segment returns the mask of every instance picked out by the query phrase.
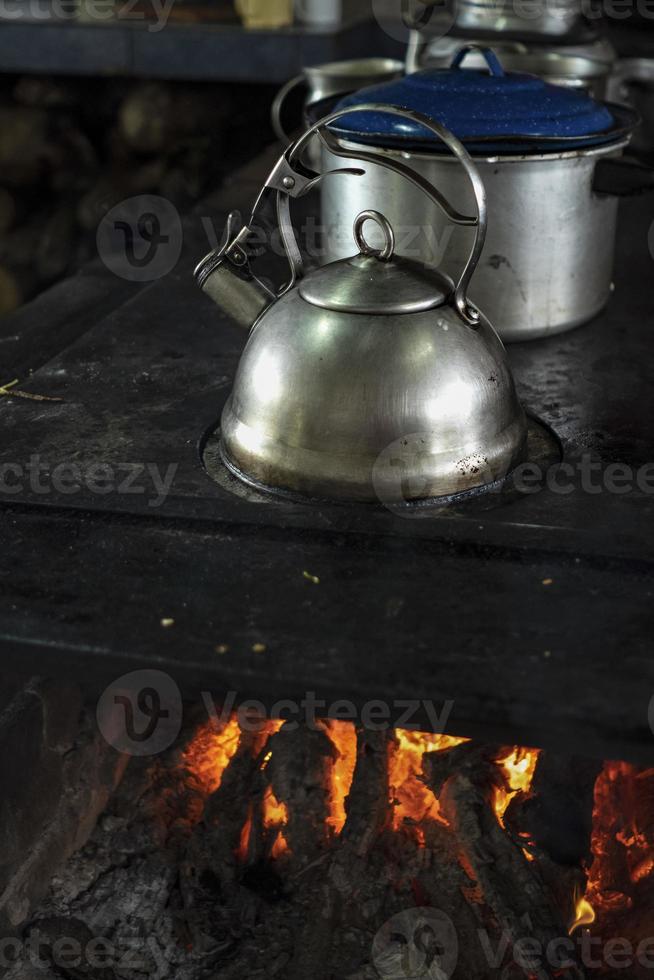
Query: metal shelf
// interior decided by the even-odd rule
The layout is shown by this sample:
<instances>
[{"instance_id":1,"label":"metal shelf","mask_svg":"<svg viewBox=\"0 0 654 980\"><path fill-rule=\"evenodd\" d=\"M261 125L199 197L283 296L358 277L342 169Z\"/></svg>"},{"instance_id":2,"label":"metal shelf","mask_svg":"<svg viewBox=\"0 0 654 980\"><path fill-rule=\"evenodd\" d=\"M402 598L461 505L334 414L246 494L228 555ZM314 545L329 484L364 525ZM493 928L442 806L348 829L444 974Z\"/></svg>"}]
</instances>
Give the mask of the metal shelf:
<instances>
[{"instance_id":1,"label":"metal shelf","mask_svg":"<svg viewBox=\"0 0 654 980\"><path fill-rule=\"evenodd\" d=\"M188 80L281 83L300 71L302 66L368 54L376 49L379 27L369 20L354 20L337 28L319 31L298 28L264 31L250 31L236 25L168 23L162 30L153 30L154 24L140 21L131 23L102 22L88 25L75 20L30 22L18 19L14 21L0 21L0 72L40 73L89 76L107 75Z\"/></svg>"}]
</instances>

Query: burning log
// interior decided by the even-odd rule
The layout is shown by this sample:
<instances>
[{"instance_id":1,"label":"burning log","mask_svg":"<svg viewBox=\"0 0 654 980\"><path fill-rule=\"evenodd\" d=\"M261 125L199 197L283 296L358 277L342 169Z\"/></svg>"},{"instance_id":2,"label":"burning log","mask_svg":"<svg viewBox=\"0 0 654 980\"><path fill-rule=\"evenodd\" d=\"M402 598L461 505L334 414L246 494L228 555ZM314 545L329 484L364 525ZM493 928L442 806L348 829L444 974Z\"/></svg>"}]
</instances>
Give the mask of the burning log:
<instances>
[{"instance_id":1,"label":"burning log","mask_svg":"<svg viewBox=\"0 0 654 980\"><path fill-rule=\"evenodd\" d=\"M224 888L229 889L237 881L239 873L239 858L247 855L247 839L251 822L253 787L260 772L259 757L262 746L268 735L263 731L241 731L235 721L229 724L229 736L237 741L238 746L224 772L219 787L208 799L205 810L203 824L208 834L202 848L212 870Z\"/></svg>"},{"instance_id":2,"label":"burning log","mask_svg":"<svg viewBox=\"0 0 654 980\"><path fill-rule=\"evenodd\" d=\"M347 923L351 926L360 918L364 894L367 902L367 914L376 918L384 904L385 892L383 877L372 865L371 856L389 822L387 767L387 734L358 731L356 738L356 762L345 806L346 816L340 838L333 840L330 854L309 868L300 883L303 904L316 910L316 914L308 918L296 938L294 955L288 969L288 980L300 980L317 975L317 964L329 962L335 935L342 933ZM373 906L370 902L369 881L375 881Z\"/></svg>"},{"instance_id":3,"label":"burning log","mask_svg":"<svg viewBox=\"0 0 654 980\"><path fill-rule=\"evenodd\" d=\"M568 930L534 862L530 862L498 820L493 803L493 796L501 787L501 775L496 763L501 754L496 749L465 745L440 753L429 753L423 760L425 778L440 802L441 811L455 834L465 861L479 887L480 894L501 930L515 943L525 939L534 939L543 951L566 935ZM566 951L559 966L540 967L539 976L576 978L582 975L576 967L567 968L570 955Z\"/></svg>"},{"instance_id":4,"label":"burning log","mask_svg":"<svg viewBox=\"0 0 654 980\"><path fill-rule=\"evenodd\" d=\"M506 815L507 826L529 836L529 840L559 865L579 867L588 866L592 859L591 844L593 817L594 787L603 765L580 758L566 758L545 752L540 755L535 772L530 795L512 800Z\"/></svg>"},{"instance_id":5,"label":"burning log","mask_svg":"<svg viewBox=\"0 0 654 980\"><path fill-rule=\"evenodd\" d=\"M587 869L592 862L592 844L594 788L602 766L587 759L561 757L545 752L540 754L530 792L511 801L506 813L506 825L517 843L524 842L531 854L536 856L539 870L565 921L577 925L587 882Z\"/></svg>"},{"instance_id":6,"label":"burning log","mask_svg":"<svg viewBox=\"0 0 654 980\"><path fill-rule=\"evenodd\" d=\"M287 809L288 821L284 835L296 865L304 866L324 853L330 842L330 829L329 825L332 769L337 758L337 750L324 729L285 725L268 742L268 751L272 754L265 770L275 799Z\"/></svg>"}]
</instances>

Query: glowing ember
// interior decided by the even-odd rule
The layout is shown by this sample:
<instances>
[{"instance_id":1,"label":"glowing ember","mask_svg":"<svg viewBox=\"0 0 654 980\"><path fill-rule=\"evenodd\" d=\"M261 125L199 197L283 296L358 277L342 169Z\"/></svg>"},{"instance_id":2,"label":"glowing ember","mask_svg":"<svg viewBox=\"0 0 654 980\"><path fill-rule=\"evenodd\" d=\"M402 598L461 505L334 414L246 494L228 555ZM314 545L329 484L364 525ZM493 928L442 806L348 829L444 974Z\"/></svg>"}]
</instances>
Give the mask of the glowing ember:
<instances>
[{"instance_id":1,"label":"glowing ember","mask_svg":"<svg viewBox=\"0 0 654 980\"><path fill-rule=\"evenodd\" d=\"M422 759L426 752L442 751L463 744L469 740L440 735L428 734L411 731L400 730L396 731L396 744L391 744L389 752L389 785L394 806L393 821L393 829L399 829L409 823L432 819L447 823L441 815L438 802L432 793L418 777L422 772Z\"/></svg>"},{"instance_id":2,"label":"glowing ember","mask_svg":"<svg viewBox=\"0 0 654 980\"><path fill-rule=\"evenodd\" d=\"M651 794L652 770L641 772L627 763L607 763L596 784L592 842L593 862L589 871L588 897L599 916L632 908L635 898L635 890L654 873L654 835L651 828L651 800L647 797Z\"/></svg>"},{"instance_id":3,"label":"glowing ember","mask_svg":"<svg viewBox=\"0 0 654 980\"><path fill-rule=\"evenodd\" d=\"M247 819L242 829L239 846L237 854L239 860L244 863L247 859L252 828L252 812L250 807Z\"/></svg>"},{"instance_id":4,"label":"glowing ember","mask_svg":"<svg viewBox=\"0 0 654 980\"><path fill-rule=\"evenodd\" d=\"M337 834L341 832L345 823L346 817L345 803L351 787L357 758L357 736L355 726L349 723L330 720L325 723L326 730L337 749L339 754L332 771L331 811L328 822Z\"/></svg>"},{"instance_id":5,"label":"glowing ember","mask_svg":"<svg viewBox=\"0 0 654 980\"><path fill-rule=\"evenodd\" d=\"M506 779L506 786L497 788L494 799L494 807L500 824L504 827L504 816L512 800L520 793L526 793L530 791L539 757L540 751L516 748L506 757L498 760L498 764L502 769Z\"/></svg>"},{"instance_id":6,"label":"glowing ember","mask_svg":"<svg viewBox=\"0 0 654 980\"><path fill-rule=\"evenodd\" d=\"M209 723L202 727L184 753L184 763L198 783L202 791L207 795L214 793L220 786L224 772L237 750L241 733L237 717L232 717L221 732L213 724Z\"/></svg>"}]
</instances>

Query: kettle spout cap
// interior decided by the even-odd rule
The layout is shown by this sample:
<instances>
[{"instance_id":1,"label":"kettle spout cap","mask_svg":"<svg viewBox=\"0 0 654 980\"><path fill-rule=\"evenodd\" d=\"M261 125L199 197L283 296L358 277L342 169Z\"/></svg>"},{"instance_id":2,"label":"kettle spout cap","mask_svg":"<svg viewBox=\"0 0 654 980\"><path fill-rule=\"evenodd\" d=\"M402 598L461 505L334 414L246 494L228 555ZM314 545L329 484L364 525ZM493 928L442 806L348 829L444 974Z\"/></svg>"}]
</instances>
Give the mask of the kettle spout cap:
<instances>
[{"instance_id":1,"label":"kettle spout cap","mask_svg":"<svg viewBox=\"0 0 654 980\"><path fill-rule=\"evenodd\" d=\"M205 257L195 269L195 277L200 287L224 313L231 317L242 329L249 330L259 318L276 300L275 294L256 278L251 269L248 255L244 246L249 232L249 228L243 228L234 238L233 233L237 215L234 213L229 215L226 232L225 244Z\"/></svg>"}]
</instances>

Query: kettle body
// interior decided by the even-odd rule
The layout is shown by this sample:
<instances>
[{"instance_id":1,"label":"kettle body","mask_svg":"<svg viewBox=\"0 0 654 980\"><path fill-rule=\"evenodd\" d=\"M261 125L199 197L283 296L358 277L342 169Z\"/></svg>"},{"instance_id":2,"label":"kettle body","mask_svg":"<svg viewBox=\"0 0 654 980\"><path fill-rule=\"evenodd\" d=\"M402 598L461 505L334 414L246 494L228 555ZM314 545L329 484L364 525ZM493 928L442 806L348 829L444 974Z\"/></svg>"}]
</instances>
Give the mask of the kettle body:
<instances>
[{"instance_id":1,"label":"kettle body","mask_svg":"<svg viewBox=\"0 0 654 980\"><path fill-rule=\"evenodd\" d=\"M381 213L367 210L357 216L353 231L357 254L306 273L289 218L288 203L321 180L297 164L310 136L345 111L319 122L283 156L264 187L276 193L276 214L290 269L290 280L275 292L253 275L248 245L261 195L249 225L237 232L230 223L225 246L202 262L196 272L203 289L239 323L252 326L221 421L221 453L225 464L240 480L272 492L321 499L400 504L447 498L498 483L525 457L528 428L501 340L483 314L467 298L467 288L484 245L486 218L483 186L473 162L462 144L438 123L416 112L374 105L353 111L379 110L408 117L439 135L465 168L475 192L477 215L459 215L436 190L402 163L393 162L394 170L416 183L453 222L476 228L474 246L457 282L420 263L396 255L394 229ZM366 237L367 222L374 222L382 232L383 248L372 248Z\"/></svg>"}]
</instances>

